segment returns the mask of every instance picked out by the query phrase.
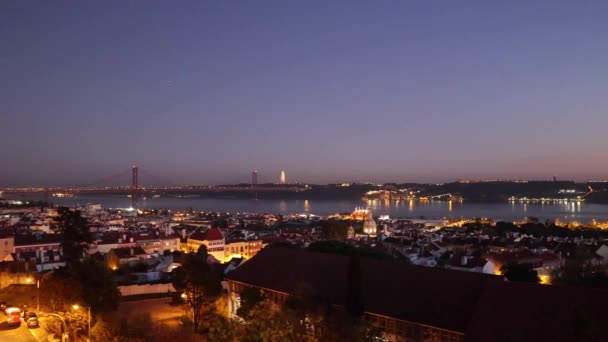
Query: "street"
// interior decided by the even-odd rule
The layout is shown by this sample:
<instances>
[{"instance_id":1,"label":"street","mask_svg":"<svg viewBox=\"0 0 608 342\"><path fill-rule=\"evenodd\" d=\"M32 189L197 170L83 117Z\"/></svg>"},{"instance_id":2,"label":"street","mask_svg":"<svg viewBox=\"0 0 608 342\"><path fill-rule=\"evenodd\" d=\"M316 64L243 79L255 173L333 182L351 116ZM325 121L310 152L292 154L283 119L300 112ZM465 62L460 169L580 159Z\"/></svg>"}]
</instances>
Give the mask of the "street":
<instances>
[{"instance_id":1,"label":"street","mask_svg":"<svg viewBox=\"0 0 608 342\"><path fill-rule=\"evenodd\" d=\"M5 322L0 323L0 341L23 342L36 342L38 341L30 331L27 327L25 323L23 323L17 327L10 326Z\"/></svg>"}]
</instances>

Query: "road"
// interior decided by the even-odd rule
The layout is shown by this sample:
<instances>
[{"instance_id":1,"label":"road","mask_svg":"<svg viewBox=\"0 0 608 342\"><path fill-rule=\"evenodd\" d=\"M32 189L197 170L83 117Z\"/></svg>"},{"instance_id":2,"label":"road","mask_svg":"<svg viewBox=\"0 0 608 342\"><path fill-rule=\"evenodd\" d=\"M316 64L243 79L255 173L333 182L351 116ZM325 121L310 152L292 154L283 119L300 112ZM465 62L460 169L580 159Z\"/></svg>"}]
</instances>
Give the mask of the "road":
<instances>
[{"instance_id":1,"label":"road","mask_svg":"<svg viewBox=\"0 0 608 342\"><path fill-rule=\"evenodd\" d=\"M163 325L167 327L176 327L180 326L180 320L185 314L185 306L181 305L174 306L169 304L171 300L170 298L162 298L158 299L121 303L117 315L122 319L135 317L139 315L149 314L152 322ZM47 318L42 315L39 317L40 323L40 328L28 329L26 324L24 323L17 327L10 326L4 322L0 323L0 342L8 341L13 342L46 342L48 333L45 328ZM5 317L0 314L0 320Z\"/></svg>"},{"instance_id":2,"label":"road","mask_svg":"<svg viewBox=\"0 0 608 342\"><path fill-rule=\"evenodd\" d=\"M27 327L25 323L23 323L18 327L14 327L10 326L5 322L0 323L0 341L23 342L36 342L38 341L30 331ZM4 318L1 315L0 318Z\"/></svg>"}]
</instances>

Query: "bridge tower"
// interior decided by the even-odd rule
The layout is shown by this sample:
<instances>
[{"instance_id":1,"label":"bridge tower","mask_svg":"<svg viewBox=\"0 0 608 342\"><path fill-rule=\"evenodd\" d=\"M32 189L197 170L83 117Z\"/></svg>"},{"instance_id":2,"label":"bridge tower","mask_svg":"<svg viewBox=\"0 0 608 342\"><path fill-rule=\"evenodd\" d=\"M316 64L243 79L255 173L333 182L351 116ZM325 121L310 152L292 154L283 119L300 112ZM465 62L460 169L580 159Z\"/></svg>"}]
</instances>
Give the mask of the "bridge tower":
<instances>
[{"instance_id":1,"label":"bridge tower","mask_svg":"<svg viewBox=\"0 0 608 342\"><path fill-rule=\"evenodd\" d=\"M138 189L138 167L133 165L132 170L132 178L131 199L131 206L132 208L136 208L137 203Z\"/></svg>"}]
</instances>

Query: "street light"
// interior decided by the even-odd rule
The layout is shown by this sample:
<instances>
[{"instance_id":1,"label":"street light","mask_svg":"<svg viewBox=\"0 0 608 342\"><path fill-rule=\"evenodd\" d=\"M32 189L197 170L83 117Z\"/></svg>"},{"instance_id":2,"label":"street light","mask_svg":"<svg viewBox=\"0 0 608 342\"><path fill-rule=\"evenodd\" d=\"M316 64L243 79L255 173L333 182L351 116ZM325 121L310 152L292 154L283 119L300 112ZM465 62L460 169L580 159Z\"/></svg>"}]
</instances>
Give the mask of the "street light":
<instances>
[{"instance_id":1,"label":"street light","mask_svg":"<svg viewBox=\"0 0 608 342\"><path fill-rule=\"evenodd\" d=\"M67 326L64 318L61 316L55 313L47 313L47 316L50 316L58 318L62 323L62 336L61 341L63 342L68 340Z\"/></svg>"},{"instance_id":2,"label":"street light","mask_svg":"<svg viewBox=\"0 0 608 342\"><path fill-rule=\"evenodd\" d=\"M90 306L87 307L88 317L88 341L90 342L91 340L90 329L91 331L91 310ZM75 310L79 310L80 306L77 304L75 304L71 307Z\"/></svg>"}]
</instances>

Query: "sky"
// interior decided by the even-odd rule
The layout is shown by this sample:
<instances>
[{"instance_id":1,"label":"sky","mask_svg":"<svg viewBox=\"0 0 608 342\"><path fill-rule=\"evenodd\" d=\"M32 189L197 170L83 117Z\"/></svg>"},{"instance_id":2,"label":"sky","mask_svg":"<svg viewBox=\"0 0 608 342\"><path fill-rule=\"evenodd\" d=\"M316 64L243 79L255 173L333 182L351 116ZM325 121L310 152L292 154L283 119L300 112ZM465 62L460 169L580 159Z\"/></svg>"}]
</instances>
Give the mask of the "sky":
<instances>
[{"instance_id":1,"label":"sky","mask_svg":"<svg viewBox=\"0 0 608 342\"><path fill-rule=\"evenodd\" d=\"M461 179L507 178L512 179L608 179L608 26L606 1L263 1L126 1L47 1L7 0L0 3L0 185L54 185L87 184L138 165L149 174L175 184L207 184L248 182L251 170L258 168L260 181L278 181L281 169L286 171L288 181L323 183L341 181L406 182L440 182Z\"/></svg>"}]
</instances>

